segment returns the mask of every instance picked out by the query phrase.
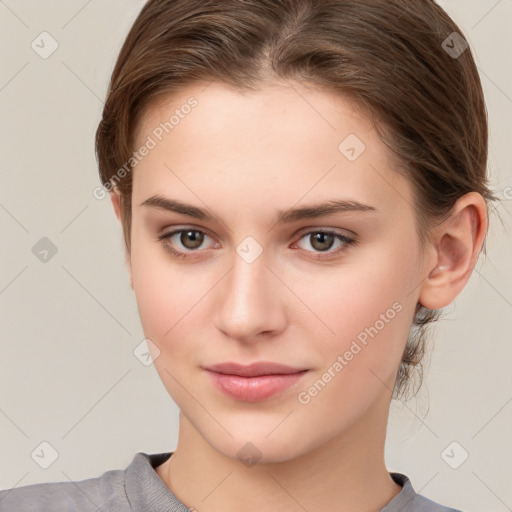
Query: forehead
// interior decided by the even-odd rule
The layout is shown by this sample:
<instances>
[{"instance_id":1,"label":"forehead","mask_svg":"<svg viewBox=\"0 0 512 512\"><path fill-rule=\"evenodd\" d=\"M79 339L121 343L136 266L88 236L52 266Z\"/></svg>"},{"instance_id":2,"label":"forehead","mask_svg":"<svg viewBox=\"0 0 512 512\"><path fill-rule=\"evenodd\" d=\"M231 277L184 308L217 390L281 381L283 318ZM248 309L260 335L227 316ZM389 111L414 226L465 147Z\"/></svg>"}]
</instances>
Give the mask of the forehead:
<instances>
[{"instance_id":1,"label":"forehead","mask_svg":"<svg viewBox=\"0 0 512 512\"><path fill-rule=\"evenodd\" d=\"M290 136L295 135L298 139L311 134L314 130L321 137L337 132L335 139L345 131L353 131L363 133L372 130L373 126L362 106L348 96L311 84L288 81L262 85L255 91L237 90L228 85L215 82L188 85L178 92L161 96L148 107L139 124L136 136L137 142L142 142L141 138L152 132L161 124L171 121L173 137L179 137L178 125L193 125L194 129L201 127L201 131L218 136L232 134L233 130L243 126L244 131L237 131L238 138L231 141L234 146L238 140L249 139L255 144L260 141L280 143L293 142ZM272 135L281 135L276 141Z\"/></svg>"},{"instance_id":2,"label":"forehead","mask_svg":"<svg viewBox=\"0 0 512 512\"><path fill-rule=\"evenodd\" d=\"M390 151L379 138L372 123L358 103L346 96L323 89L294 82L265 85L259 91L241 92L219 83L191 85L174 94L162 98L147 110L141 120L136 136L136 149L150 143L152 148L134 169L134 202L151 194L177 193L197 202L197 198L228 199L239 207L257 206L257 198L270 208L272 201L289 204L334 196L384 206L404 202L403 209L411 205L412 193L408 180L395 171L396 164Z\"/></svg>"}]
</instances>

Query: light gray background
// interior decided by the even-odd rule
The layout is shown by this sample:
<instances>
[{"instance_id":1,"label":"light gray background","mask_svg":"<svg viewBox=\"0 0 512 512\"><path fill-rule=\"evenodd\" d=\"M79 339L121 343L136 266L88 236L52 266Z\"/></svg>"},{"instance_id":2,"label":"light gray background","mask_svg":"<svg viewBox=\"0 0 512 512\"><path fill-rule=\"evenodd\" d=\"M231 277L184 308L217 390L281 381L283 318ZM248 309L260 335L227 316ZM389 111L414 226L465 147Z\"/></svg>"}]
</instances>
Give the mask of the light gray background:
<instances>
[{"instance_id":1,"label":"light gray background","mask_svg":"<svg viewBox=\"0 0 512 512\"><path fill-rule=\"evenodd\" d=\"M1 114L0 265L1 350L0 373L0 488L50 481L77 480L98 476L109 469L125 468L137 451L154 452L174 450L177 437L177 410L152 366L145 366L132 353L144 338L124 261L122 235L108 199L96 200L91 191L100 184L92 144L111 70L126 33L144 2L140 0L0 0L0 110ZM482 255L469 283L435 330L435 348L422 392L415 400L392 405L386 454L388 469L407 473L418 491L436 500L467 511L503 512L512 509L511 469L512 374L510 370L512 301L511 237L512 185L510 150L512 111L512 76L510 58L512 43L512 0L447 0L440 2L459 25L474 49L486 95L491 129L489 165L493 188L504 201L498 207L503 223L493 215L488 238L488 257ZM43 60L30 45L45 30L59 43L56 52ZM59 455L47 470L40 467L30 455L40 451L42 442L50 443ZM31 250L42 237L48 237L59 251L44 264ZM470 457L456 469L448 466L460 463L465 449Z\"/></svg>"}]
</instances>

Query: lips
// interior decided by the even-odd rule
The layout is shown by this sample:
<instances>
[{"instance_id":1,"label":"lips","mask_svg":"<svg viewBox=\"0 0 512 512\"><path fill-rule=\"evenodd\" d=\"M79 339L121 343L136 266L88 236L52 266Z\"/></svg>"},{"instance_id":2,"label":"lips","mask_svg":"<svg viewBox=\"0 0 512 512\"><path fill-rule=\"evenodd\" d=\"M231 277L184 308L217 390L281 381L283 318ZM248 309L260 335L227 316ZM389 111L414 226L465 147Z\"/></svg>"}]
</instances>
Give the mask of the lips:
<instances>
[{"instance_id":1,"label":"lips","mask_svg":"<svg viewBox=\"0 0 512 512\"><path fill-rule=\"evenodd\" d=\"M227 362L229 363L222 363L206 367L206 369L212 371L223 374L236 375L244 377L252 377L264 375L284 375L296 373L307 370L303 368L296 368L277 363L269 362L259 362L248 365L241 365L237 363Z\"/></svg>"},{"instance_id":2,"label":"lips","mask_svg":"<svg viewBox=\"0 0 512 512\"><path fill-rule=\"evenodd\" d=\"M238 400L250 402L255 402L264 400L282 392L297 383L307 373L308 369L292 367L274 362L259 362L248 365L241 365L237 363L229 362L204 367L216 387L225 394Z\"/></svg>"}]
</instances>

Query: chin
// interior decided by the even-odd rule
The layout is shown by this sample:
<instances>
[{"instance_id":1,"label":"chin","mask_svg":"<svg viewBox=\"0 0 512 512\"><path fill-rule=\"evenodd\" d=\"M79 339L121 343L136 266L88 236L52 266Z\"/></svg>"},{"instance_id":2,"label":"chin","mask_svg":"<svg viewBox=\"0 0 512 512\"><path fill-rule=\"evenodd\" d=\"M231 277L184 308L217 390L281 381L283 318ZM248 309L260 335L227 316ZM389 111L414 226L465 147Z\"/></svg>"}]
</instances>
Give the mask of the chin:
<instances>
[{"instance_id":1,"label":"chin","mask_svg":"<svg viewBox=\"0 0 512 512\"><path fill-rule=\"evenodd\" d=\"M237 432L233 437L226 433L219 436L217 432L200 432L200 434L211 447L219 453L228 458L238 460L248 467L257 464L266 464L285 463L305 454L314 448L315 440L319 446L323 440L308 439L295 428L291 431L285 428L279 427L269 435L272 429L251 427L247 428L239 427L229 428L229 432Z\"/></svg>"}]
</instances>

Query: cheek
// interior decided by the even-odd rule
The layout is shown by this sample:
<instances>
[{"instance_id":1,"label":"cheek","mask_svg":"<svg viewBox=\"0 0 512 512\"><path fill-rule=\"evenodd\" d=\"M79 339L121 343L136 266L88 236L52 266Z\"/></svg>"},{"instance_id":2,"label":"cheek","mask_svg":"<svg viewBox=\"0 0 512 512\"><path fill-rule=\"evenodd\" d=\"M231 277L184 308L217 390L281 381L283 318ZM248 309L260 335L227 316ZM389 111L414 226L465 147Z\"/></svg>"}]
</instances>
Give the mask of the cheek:
<instances>
[{"instance_id":1,"label":"cheek","mask_svg":"<svg viewBox=\"0 0 512 512\"><path fill-rule=\"evenodd\" d=\"M308 304L330 330L322 329L322 341L316 345L315 350L320 352L326 369L340 376L336 380L341 384L354 388L354 392L368 386L382 386L382 382L392 382L406 343L414 316L416 302L413 294L416 262L413 248L407 261L397 256L397 246L390 246L372 254L372 261L360 261L349 267L334 270L321 282L329 285L303 289ZM341 365L333 366L338 361L338 355L342 357Z\"/></svg>"},{"instance_id":2,"label":"cheek","mask_svg":"<svg viewBox=\"0 0 512 512\"><path fill-rule=\"evenodd\" d=\"M207 291L198 288L200 280L193 280L178 266L170 264L164 251L159 251L154 248L135 243L133 247L131 260L133 287L135 293L139 315L145 337L152 341L154 345L152 356L155 368L169 394L181 408L186 407L186 401L190 398L183 388L183 383L187 382L187 388L191 387L190 376L185 373L192 366L197 366L195 359L197 351L196 345L204 336L200 331L202 325L207 325L197 317L201 314L201 299Z\"/></svg>"},{"instance_id":3,"label":"cheek","mask_svg":"<svg viewBox=\"0 0 512 512\"><path fill-rule=\"evenodd\" d=\"M207 291L202 289L201 280L191 280L189 274L179 265L171 264L170 257L163 248L159 247L153 242L140 239L135 241L132 245L131 266L133 285L140 318L146 337L150 338L159 346L163 344L164 340L174 338L177 333L189 328L194 328L187 323L192 315L188 314L195 303L197 306L201 298ZM194 327L197 328L197 320Z\"/></svg>"}]
</instances>

